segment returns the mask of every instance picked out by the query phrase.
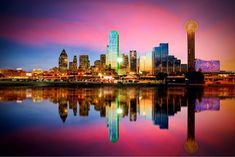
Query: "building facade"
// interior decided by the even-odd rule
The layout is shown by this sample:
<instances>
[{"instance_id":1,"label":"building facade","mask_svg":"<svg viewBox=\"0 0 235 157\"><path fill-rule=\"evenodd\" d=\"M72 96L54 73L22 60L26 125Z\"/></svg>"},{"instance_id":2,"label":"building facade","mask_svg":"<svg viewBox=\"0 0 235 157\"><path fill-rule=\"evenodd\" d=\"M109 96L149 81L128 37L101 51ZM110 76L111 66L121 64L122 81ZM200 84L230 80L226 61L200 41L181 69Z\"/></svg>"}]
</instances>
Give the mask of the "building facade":
<instances>
[{"instance_id":1,"label":"building facade","mask_svg":"<svg viewBox=\"0 0 235 157\"><path fill-rule=\"evenodd\" d=\"M136 73L137 71L137 54L136 50L131 50L130 53L130 72L132 72Z\"/></svg>"},{"instance_id":2,"label":"building facade","mask_svg":"<svg viewBox=\"0 0 235 157\"><path fill-rule=\"evenodd\" d=\"M79 58L79 69L86 72L89 68L90 66L89 56L87 55L80 55Z\"/></svg>"},{"instance_id":3,"label":"building facade","mask_svg":"<svg viewBox=\"0 0 235 157\"><path fill-rule=\"evenodd\" d=\"M77 72L77 56L74 56L73 61L71 62L69 62L69 71L74 73Z\"/></svg>"},{"instance_id":4,"label":"building facade","mask_svg":"<svg viewBox=\"0 0 235 157\"><path fill-rule=\"evenodd\" d=\"M68 64L68 58L67 54L65 50L63 50L60 55L59 60L59 64L58 62L59 66L59 71L63 73L67 72Z\"/></svg>"},{"instance_id":5,"label":"building facade","mask_svg":"<svg viewBox=\"0 0 235 157\"><path fill-rule=\"evenodd\" d=\"M220 61L218 60L213 60L205 61L207 60L196 59L195 62L195 69L196 71L207 72L220 72Z\"/></svg>"},{"instance_id":6,"label":"building facade","mask_svg":"<svg viewBox=\"0 0 235 157\"><path fill-rule=\"evenodd\" d=\"M169 74L174 74L180 72L181 72L181 60L177 59L174 55L169 55L168 58L168 70L167 70Z\"/></svg>"},{"instance_id":7,"label":"building facade","mask_svg":"<svg viewBox=\"0 0 235 157\"><path fill-rule=\"evenodd\" d=\"M109 37L109 43L107 47L106 62L106 64L107 66L113 68L111 69L115 69L116 73L117 71L118 73L119 65L117 60L119 56L119 36L118 32L113 30L113 31L110 32Z\"/></svg>"},{"instance_id":8,"label":"building facade","mask_svg":"<svg viewBox=\"0 0 235 157\"><path fill-rule=\"evenodd\" d=\"M140 73L144 74L148 74L152 75L153 73L153 63L152 56L152 52L149 52L144 55L140 56L139 61L139 73L142 74Z\"/></svg>"},{"instance_id":9,"label":"building facade","mask_svg":"<svg viewBox=\"0 0 235 157\"><path fill-rule=\"evenodd\" d=\"M160 46L158 47L154 47L153 52L153 73L155 74L159 72L168 73L168 56L169 52L168 47L168 43L160 43Z\"/></svg>"}]
</instances>

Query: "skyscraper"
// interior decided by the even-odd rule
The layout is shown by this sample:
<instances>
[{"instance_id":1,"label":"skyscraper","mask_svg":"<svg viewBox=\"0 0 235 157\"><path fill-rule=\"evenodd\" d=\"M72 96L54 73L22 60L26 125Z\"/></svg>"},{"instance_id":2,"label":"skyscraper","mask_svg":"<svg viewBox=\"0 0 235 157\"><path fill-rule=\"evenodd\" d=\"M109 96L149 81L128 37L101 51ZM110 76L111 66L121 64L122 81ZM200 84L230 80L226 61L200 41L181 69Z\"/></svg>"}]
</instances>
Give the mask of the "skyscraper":
<instances>
[{"instance_id":1,"label":"skyscraper","mask_svg":"<svg viewBox=\"0 0 235 157\"><path fill-rule=\"evenodd\" d=\"M79 58L79 69L85 71L87 71L90 66L89 56L87 55L80 55Z\"/></svg>"},{"instance_id":2,"label":"skyscraper","mask_svg":"<svg viewBox=\"0 0 235 157\"><path fill-rule=\"evenodd\" d=\"M73 71L76 71L77 69L77 56L75 55L73 59Z\"/></svg>"},{"instance_id":3,"label":"skyscraper","mask_svg":"<svg viewBox=\"0 0 235 157\"><path fill-rule=\"evenodd\" d=\"M77 70L77 57L75 56L74 55L73 62L69 62L69 71L75 73Z\"/></svg>"},{"instance_id":4,"label":"skyscraper","mask_svg":"<svg viewBox=\"0 0 235 157\"><path fill-rule=\"evenodd\" d=\"M168 58L168 73L176 73L181 72L181 60L176 58L174 55L169 55Z\"/></svg>"},{"instance_id":5,"label":"skyscraper","mask_svg":"<svg viewBox=\"0 0 235 157\"><path fill-rule=\"evenodd\" d=\"M196 21L192 20L188 20L185 24L185 29L187 33L187 40L188 50L187 48L188 54L188 71L191 72L195 71L195 32L198 28L198 25Z\"/></svg>"},{"instance_id":6,"label":"skyscraper","mask_svg":"<svg viewBox=\"0 0 235 157\"><path fill-rule=\"evenodd\" d=\"M154 47L153 52L153 69L155 75L157 73L160 72L168 73L168 54L169 52L168 47L168 43L160 43L160 46L158 47Z\"/></svg>"},{"instance_id":7,"label":"skyscraper","mask_svg":"<svg viewBox=\"0 0 235 157\"><path fill-rule=\"evenodd\" d=\"M118 32L113 30L113 31L110 32L109 37L109 43L107 47L106 61L106 65L111 67L113 70L114 68L117 73L118 71L119 65L117 60L119 56L119 36Z\"/></svg>"},{"instance_id":8,"label":"skyscraper","mask_svg":"<svg viewBox=\"0 0 235 157\"><path fill-rule=\"evenodd\" d=\"M120 57L122 61L119 63L119 67L120 69L127 68L128 68L129 63L128 59L128 55L122 54L120 54L119 57Z\"/></svg>"},{"instance_id":9,"label":"skyscraper","mask_svg":"<svg viewBox=\"0 0 235 157\"><path fill-rule=\"evenodd\" d=\"M63 72L67 72L68 62L68 57L66 52L63 48L63 50L60 55L59 60L59 71L65 73Z\"/></svg>"},{"instance_id":10,"label":"skyscraper","mask_svg":"<svg viewBox=\"0 0 235 157\"><path fill-rule=\"evenodd\" d=\"M101 65L105 65L106 61L106 55L105 54L101 54L100 57Z\"/></svg>"},{"instance_id":11,"label":"skyscraper","mask_svg":"<svg viewBox=\"0 0 235 157\"><path fill-rule=\"evenodd\" d=\"M139 72L141 72L147 74L152 74L153 70L152 54L152 52L149 52L144 55L140 56L139 61Z\"/></svg>"},{"instance_id":12,"label":"skyscraper","mask_svg":"<svg viewBox=\"0 0 235 157\"><path fill-rule=\"evenodd\" d=\"M137 70L137 54L136 50L131 50L130 53L130 72L136 72Z\"/></svg>"},{"instance_id":13,"label":"skyscraper","mask_svg":"<svg viewBox=\"0 0 235 157\"><path fill-rule=\"evenodd\" d=\"M101 66L101 71L104 71L106 63L106 55L105 54L101 54L100 56L100 60L101 64L100 62Z\"/></svg>"}]
</instances>

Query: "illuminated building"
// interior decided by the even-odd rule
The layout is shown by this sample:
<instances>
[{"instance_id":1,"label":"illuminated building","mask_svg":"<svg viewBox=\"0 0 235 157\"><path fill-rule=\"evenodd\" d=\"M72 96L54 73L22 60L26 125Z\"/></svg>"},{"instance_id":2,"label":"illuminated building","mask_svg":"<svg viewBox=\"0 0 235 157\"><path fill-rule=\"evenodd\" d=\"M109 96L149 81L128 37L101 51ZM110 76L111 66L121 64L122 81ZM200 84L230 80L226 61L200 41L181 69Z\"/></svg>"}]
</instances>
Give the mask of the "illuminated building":
<instances>
[{"instance_id":1,"label":"illuminated building","mask_svg":"<svg viewBox=\"0 0 235 157\"><path fill-rule=\"evenodd\" d=\"M43 72L43 70L41 69L33 69L32 72L34 74L42 74Z\"/></svg>"},{"instance_id":2,"label":"illuminated building","mask_svg":"<svg viewBox=\"0 0 235 157\"><path fill-rule=\"evenodd\" d=\"M152 74L153 70L152 56L152 52L148 52L150 53L146 53L145 55L140 56L139 61L139 73L146 74Z\"/></svg>"},{"instance_id":3,"label":"illuminated building","mask_svg":"<svg viewBox=\"0 0 235 157\"><path fill-rule=\"evenodd\" d=\"M59 101L59 106L58 104L59 108L59 114L62 121L65 122L66 119L68 115L67 102L66 98L61 98Z\"/></svg>"},{"instance_id":4,"label":"illuminated building","mask_svg":"<svg viewBox=\"0 0 235 157\"><path fill-rule=\"evenodd\" d=\"M27 78L26 73L24 70L20 69L21 70L9 69L0 69L0 73L2 77L7 78L23 79L26 79Z\"/></svg>"},{"instance_id":5,"label":"illuminated building","mask_svg":"<svg viewBox=\"0 0 235 157\"><path fill-rule=\"evenodd\" d=\"M110 32L109 37L109 43L107 47L106 61L106 65L109 67L110 67L116 71L118 74L119 65L117 60L119 56L119 36L118 32L113 30L113 31Z\"/></svg>"},{"instance_id":6,"label":"illuminated building","mask_svg":"<svg viewBox=\"0 0 235 157\"><path fill-rule=\"evenodd\" d=\"M118 60L119 64L119 68L118 73L120 75L125 75L128 71L129 67L128 69L129 66L128 55L122 54L120 54Z\"/></svg>"},{"instance_id":7,"label":"illuminated building","mask_svg":"<svg viewBox=\"0 0 235 157\"><path fill-rule=\"evenodd\" d=\"M153 68L154 74L155 74L159 72L168 73L168 56L169 52L168 47L168 43L160 43L160 46L158 47L154 47L153 52L153 66L154 64Z\"/></svg>"},{"instance_id":8,"label":"illuminated building","mask_svg":"<svg viewBox=\"0 0 235 157\"><path fill-rule=\"evenodd\" d=\"M97 60L94 62L94 66L98 68L100 68L101 64L101 61L99 60Z\"/></svg>"},{"instance_id":9,"label":"illuminated building","mask_svg":"<svg viewBox=\"0 0 235 157\"><path fill-rule=\"evenodd\" d=\"M136 73L137 71L137 54L136 50L131 50L130 53L130 72L132 72Z\"/></svg>"},{"instance_id":10,"label":"illuminated building","mask_svg":"<svg viewBox=\"0 0 235 157\"><path fill-rule=\"evenodd\" d=\"M87 71L90 66L89 56L87 55L80 55L79 58L79 69L83 71Z\"/></svg>"},{"instance_id":11,"label":"illuminated building","mask_svg":"<svg viewBox=\"0 0 235 157\"><path fill-rule=\"evenodd\" d=\"M117 142L117 141L119 137L119 117L118 112L119 104L119 100L118 95L115 99L115 101L109 102L112 104L106 105L107 127L108 126L109 133L109 137L110 141L114 143Z\"/></svg>"},{"instance_id":12,"label":"illuminated building","mask_svg":"<svg viewBox=\"0 0 235 157\"><path fill-rule=\"evenodd\" d=\"M196 71L207 72L220 72L220 61L218 60L211 60L209 61L197 59L195 61L195 69Z\"/></svg>"},{"instance_id":13,"label":"illuminated building","mask_svg":"<svg viewBox=\"0 0 235 157\"><path fill-rule=\"evenodd\" d=\"M71 71L76 72L77 70L77 56L74 56L73 61L73 70Z\"/></svg>"},{"instance_id":14,"label":"illuminated building","mask_svg":"<svg viewBox=\"0 0 235 157\"><path fill-rule=\"evenodd\" d=\"M119 68L128 68L129 64L128 57L128 55L122 54L118 57L121 57L122 58L122 62L120 64Z\"/></svg>"},{"instance_id":15,"label":"illuminated building","mask_svg":"<svg viewBox=\"0 0 235 157\"><path fill-rule=\"evenodd\" d=\"M63 48L63 50L60 55L59 60L59 71L63 73L67 72L68 62L68 57L66 52Z\"/></svg>"},{"instance_id":16,"label":"illuminated building","mask_svg":"<svg viewBox=\"0 0 235 157\"><path fill-rule=\"evenodd\" d=\"M73 62L69 62L69 71L72 71L73 67Z\"/></svg>"},{"instance_id":17,"label":"illuminated building","mask_svg":"<svg viewBox=\"0 0 235 157\"><path fill-rule=\"evenodd\" d=\"M187 22L186 20L185 26L185 28L184 26L186 33L187 31L187 44L188 50L187 48L188 54L188 71L191 72L195 71L195 32L198 28L198 25L196 21L192 20L188 20Z\"/></svg>"},{"instance_id":18,"label":"illuminated building","mask_svg":"<svg viewBox=\"0 0 235 157\"><path fill-rule=\"evenodd\" d=\"M41 69L33 69L32 72L32 77L35 79L41 79L39 78L43 76L43 70Z\"/></svg>"},{"instance_id":19,"label":"illuminated building","mask_svg":"<svg viewBox=\"0 0 235 157\"><path fill-rule=\"evenodd\" d=\"M104 70L106 62L106 55L105 54L101 54L100 57L101 66L101 70Z\"/></svg>"},{"instance_id":20,"label":"illuminated building","mask_svg":"<svg viewBox=\"0 0 235 157\"><path fill-rule=\"evenodd\" d=\"M92 71L92 75L93 73L94 75L99 73L100 71L101 73L102 66L101 65L101 61L100 60L96 60L94 63L94 66L91 67Z\"/></svg>"}]
</instances>

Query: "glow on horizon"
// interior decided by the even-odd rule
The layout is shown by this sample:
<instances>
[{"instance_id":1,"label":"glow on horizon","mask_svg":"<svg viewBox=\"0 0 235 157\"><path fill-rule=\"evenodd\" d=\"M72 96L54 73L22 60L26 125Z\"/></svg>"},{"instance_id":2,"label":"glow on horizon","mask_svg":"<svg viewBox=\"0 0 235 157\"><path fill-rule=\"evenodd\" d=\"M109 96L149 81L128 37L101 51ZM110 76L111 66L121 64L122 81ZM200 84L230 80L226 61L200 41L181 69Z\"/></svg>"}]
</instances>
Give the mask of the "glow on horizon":
<instances>
[{"instance_id":1,"label":"glow on horizon","mask_svg":"<svg viewBox=\"0 0 235 157\"><path fill-rule=\"evenodd\" d=\"M177 1L149 1L145 2L141 1L88 1L84 2L74 1L58 1L58 3L46 2L46 1L22 3L18 8L16 3L10 5L14 9L8 8L0 15L1 21L4 21L1 26L0 33L0 39L32 47L36 49L43 47L45 49L55 46L61 49L68 47L78 47L88 49L96 54L95 59L99 59L99 54L106 52L106 46L108 43L108 35L111 30L118 30L120 37L120 53L128 53L132 49L137 50L138 55L143 54L150 51L161 42L165 42L169 43L169 53L174 55L185 63L187 59L187 43L186 34L184 30L184 24L187 19L193 18L199 23L200 27L197 31L196 38L196 58L208 60L208 59L221 60L221 70L235 70L235 58L233 54L235 47L233 43L235 40L234 22L230 19L234 19L235 15L226 13L232 8L227 8L226 4L214 3L214 1L206 0L200 3L193 1L175 0ZM59 52L53 52L53 58L57 61ZM215 9L220 7L220 11L208 8L208 3L212 5ZM19 49L19 55L23 55L26 49ZM7 49L5 53L6 59L11 51ZM44 58L43 63L50 62ZM79 52L75 55L79 55L86 52ZM37 57L31 59L37 61ZM18 61L24 63L24 59ZM88 55L95 55L88 52ZM31 6L31 11L28 6Z\"/></svg>"}]
</instances>

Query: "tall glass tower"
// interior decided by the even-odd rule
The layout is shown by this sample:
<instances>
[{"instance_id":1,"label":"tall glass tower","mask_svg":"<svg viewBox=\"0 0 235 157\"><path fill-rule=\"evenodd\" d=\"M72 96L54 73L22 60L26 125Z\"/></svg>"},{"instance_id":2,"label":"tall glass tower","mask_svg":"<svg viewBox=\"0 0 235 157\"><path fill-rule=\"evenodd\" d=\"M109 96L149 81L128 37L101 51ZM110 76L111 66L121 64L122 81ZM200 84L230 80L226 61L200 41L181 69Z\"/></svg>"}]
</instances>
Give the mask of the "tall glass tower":
<instances>
[{"instance_id":1,"label":"tall glass tower","mask_svg":"<svg viewBox=\"0 0 235 157\"><path fill-rule=\"evenodd\" d=\"M153 58L154 70L154 74L158 73L156 72L161 72L168 73L168 54L169 52L168 47L168 43L160 43L160 46L159 47L155 47L153 50Z\"/></svg>"},{"instance_id":2,"label":"tall glass tower","mask_svg":"<svg viewBox=\"0 0 235 157\"><path fill-rule=\"evenodd\" d=\"M119 52L119 35L117 31L114 30L110 32L109 37L109 43L107 47L107 48L106 65L110 66L113 70L114 68L117 73L118 73L119 66L118 63L117 58L118 60Z\"/></svg>"}]
</instances>

